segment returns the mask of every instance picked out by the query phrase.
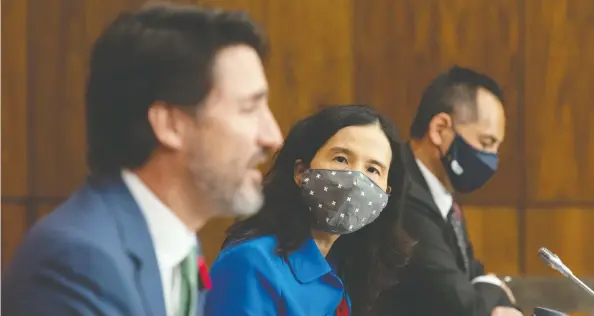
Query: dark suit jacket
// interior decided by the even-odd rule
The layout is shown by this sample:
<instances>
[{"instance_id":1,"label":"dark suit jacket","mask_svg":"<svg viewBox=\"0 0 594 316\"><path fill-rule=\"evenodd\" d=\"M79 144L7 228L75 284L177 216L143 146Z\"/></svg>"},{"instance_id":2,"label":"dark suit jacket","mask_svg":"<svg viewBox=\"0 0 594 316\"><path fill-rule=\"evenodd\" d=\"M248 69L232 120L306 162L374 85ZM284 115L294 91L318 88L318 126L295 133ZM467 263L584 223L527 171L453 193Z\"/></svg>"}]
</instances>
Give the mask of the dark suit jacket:
<instances>
[{"instance_id":1,"label":"dark suit jacket","mask_svg":"<svg viewBox=\"0 0 594 316\"><path fill-rule=\"evenodd\" d=\"M469 257L469 273L465 271L464 263L451 226L444 218L435 204L426 182L409 147L407 145L403 152L405 167L412 183L406 197L406 206L403 217L403 227L419 243L414 247L413 255L400 283L393 288L382 293L378 299L376 311L377 315L425 316L489 316L494 306L512 306L505 292L498 286L486 283L471 284L470 280L485 273L483 266L474 256L472 247L467 235L466 227L464 222L465 238L468 246L467 253Z\"/></svg>"},{"instance_id":2,"label":"dark suit jacket","mask_svg":"<svg viewBox=\"0 0 594 316\"><path fill-rule=\"evenodd\" d=\"M91 315L122 316L165 316L164 301L158 264L146 221L124 182L119 177L112 180L89 180L63 204L32 228L18 249L2 280L2 315L48 316ZM204 292L200 292L198 312L201 316Z\"/></svg>"}]
</instances>

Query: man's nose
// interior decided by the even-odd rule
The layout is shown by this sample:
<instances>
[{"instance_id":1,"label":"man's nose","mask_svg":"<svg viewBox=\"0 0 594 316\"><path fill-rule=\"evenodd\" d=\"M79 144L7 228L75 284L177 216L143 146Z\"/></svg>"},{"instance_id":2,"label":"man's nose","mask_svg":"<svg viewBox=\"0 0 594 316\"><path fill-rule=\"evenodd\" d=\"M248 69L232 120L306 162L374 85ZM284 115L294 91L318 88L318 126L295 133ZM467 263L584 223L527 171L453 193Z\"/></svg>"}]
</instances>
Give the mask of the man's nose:
<instances>
[{"instance_id":1,"label":"man's nose","mask_svg":"<svg viewBox=\"0 0 594 316\"><path fill-rule=\"evenodd\" d=\"M279 149L283 142L283 136L277 121L276 120L270 109L267 109L264 119L261 126L260 133L260 145L268 150L274 152Z\"/></svg>"}]
</instances>

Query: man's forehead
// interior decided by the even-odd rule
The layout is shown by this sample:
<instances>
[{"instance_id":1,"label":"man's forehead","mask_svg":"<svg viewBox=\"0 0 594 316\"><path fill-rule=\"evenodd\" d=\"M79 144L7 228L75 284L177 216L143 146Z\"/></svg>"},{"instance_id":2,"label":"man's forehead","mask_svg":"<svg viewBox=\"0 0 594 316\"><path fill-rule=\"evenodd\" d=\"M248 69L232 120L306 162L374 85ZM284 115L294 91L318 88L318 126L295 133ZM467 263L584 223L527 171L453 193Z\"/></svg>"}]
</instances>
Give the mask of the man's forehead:
<instances>
[{"instance_id":1,"label":"man's forehead","mask_svg":"<svg viewBox=\"0 0 594 316\"><path fill-rule=\"evenodd\" d=\"M485 89L482 88L477 91L476 110L473 114L474 119L470 119L472 117L470 112L461 113L459 109L457 109L456 117L458 118L457 123L462 130L473 133L480 137L490 137L499 141L503 141L505 134L505 118L503 106L500 100L492 93Z\"/></svg>"},{"instance_id":2,"label":"man's forehead","mask_svg":"<svg viewBox=\"0 0 594 316\"><path fill-rule=\"evenodd\" d=\"M479 90L479 95L477 95L477 111L478 117L477 126L481 132L502 141L505 133L505 115L503 105L497 97L488 91L484 90L482 94Z\"/></svg>"},{"instance_id":3,"label":"man's forehead","mask_svg":"<svg viewBox=\"0 0 594 316\"><path fill-rule=\"evenodd\" d=\"M484 88L480 88L477 92L477 109L478 117L480 120L484 120L491 119L489 120L497 119L504 116L504 110L503 105L500 99L492 93Z\"/></svg>"},{"instance_id":4,"label":"man's forehead","mask_svg":"<svg viewBox=\"0 0 594 316\"><path fill-rule=\"evenodd\" d=\"M222 89L231 88L240 93L250 93L256 91L260 91L267 88L267 83L262 63L260 58L254 49L245 45L236 45L222 49L217 55L214 61L213 70L213 78L215 85Z\"/></svg>"}]
</instances>

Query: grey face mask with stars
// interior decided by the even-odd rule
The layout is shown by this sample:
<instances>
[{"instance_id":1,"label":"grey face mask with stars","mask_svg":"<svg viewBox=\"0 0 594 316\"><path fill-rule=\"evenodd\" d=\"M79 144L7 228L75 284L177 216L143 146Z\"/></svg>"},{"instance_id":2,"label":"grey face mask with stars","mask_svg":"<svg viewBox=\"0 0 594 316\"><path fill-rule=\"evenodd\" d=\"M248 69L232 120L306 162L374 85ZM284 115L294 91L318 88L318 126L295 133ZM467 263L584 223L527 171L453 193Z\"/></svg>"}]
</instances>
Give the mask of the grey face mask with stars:
<instances>
[{"instance_id":1,"label":"grey face mask with stars","mask_svg":"<svg viewBox=\"0 0 594 316\"><path fill-rule=\"evenodd\" d=\"M301 188L304 201L311 211L313 219L313 228L333 234L346 234L354 232L374 221L385 207L388 201L389 195L362 172L347 170L334 170L310 169L304 172Z\"/></svg>"}]
</instances>

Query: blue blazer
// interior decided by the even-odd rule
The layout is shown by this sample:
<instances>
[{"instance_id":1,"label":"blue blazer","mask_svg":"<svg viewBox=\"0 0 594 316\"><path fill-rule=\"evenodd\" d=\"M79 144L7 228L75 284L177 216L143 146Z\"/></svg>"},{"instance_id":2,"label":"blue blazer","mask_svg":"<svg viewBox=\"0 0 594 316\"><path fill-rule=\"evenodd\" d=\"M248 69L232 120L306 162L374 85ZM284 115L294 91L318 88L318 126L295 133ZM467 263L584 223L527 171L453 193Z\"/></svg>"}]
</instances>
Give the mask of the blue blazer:
<instances>
[{"instance_id":1,"label":"blue blazer","mask_svg":"<svg viewBox=\"0 0 594 316\"><path fill-rule=\"evenodd\" d=\"M211 268L211 275L213 286L208 295L206 303L206 316L267 316L272 315L295 316L311 316L334 315L343 297L348 301L341 280L337 277L313 240L309 239L297 250L292 253L285 259L275 253L277 242L275 237L266 236L253 239L225 249L219 255Z\"/></svg>"},{"instance_id":2,"label":"blue blazer","mask_svg":"<svg viewBox=\"0 0 594 316\"><path fill-rule=\"evenodd\" d=\"M65 202L31 229L18 249L2 280L2 313L8 315L54 315L165 316L164 300L156 256L145 219L122 179L118 178L109 180L90 179ZM199 302L204 303L204 293L200 292ZM203 306L199 306L197 315L202 315Z\"/></svg>"}]
</instances>

